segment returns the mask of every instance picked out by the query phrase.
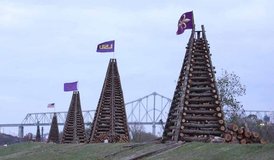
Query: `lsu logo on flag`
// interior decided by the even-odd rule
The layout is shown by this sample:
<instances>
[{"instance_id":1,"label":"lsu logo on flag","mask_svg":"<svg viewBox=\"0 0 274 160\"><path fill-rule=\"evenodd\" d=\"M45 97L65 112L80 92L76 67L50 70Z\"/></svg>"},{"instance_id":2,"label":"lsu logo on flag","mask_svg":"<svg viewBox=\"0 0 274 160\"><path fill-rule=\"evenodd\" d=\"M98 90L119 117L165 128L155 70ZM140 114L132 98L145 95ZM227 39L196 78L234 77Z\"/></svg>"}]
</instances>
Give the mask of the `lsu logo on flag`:
<instances>
[{"instance_id":1,"label":"lsu logo on flag","mask_svg":"<svg viewBox=\"0 0 274 160\"><path fill-rule=\"evenodd\" d=\"M111 41L104 42L100 44L98 44L97 48L97 52L114 52L115 45L115 41L113 40Z\"/></svg>"}]
</instances>

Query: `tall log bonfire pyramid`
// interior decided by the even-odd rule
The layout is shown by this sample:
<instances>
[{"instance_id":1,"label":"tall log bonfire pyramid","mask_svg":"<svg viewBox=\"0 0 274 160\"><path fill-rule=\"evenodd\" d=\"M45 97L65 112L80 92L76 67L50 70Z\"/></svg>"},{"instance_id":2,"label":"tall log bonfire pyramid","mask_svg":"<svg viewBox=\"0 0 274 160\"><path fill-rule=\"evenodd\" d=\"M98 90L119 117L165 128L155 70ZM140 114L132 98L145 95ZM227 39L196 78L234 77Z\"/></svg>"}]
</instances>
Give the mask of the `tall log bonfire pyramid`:
<instances>
[{"instance_id":1,"label":"tall log bonfire pyramid","mask_svg":"<svg viewBox=\"0 0 274 160\"><path fill-rule=\"evenodd\" d=\"M207 142L211 136L222 136L225 130L224 118L217 88L216 83L214 67L212 65L210 51L203 24L202 27L202 31L196 31L193 28L188 44L186 48L186 52L179 78L177 84L165 127L163 135L163 140L180 141L200 141Z\"/></svg>"},{"instance_id":2,"label":"tall log bonfire pyramid","mask_svg":"<svg viewBox=\"0 0 274 160\"><path fill-rule=\"evenodd\" d=\"M127 120L124 101L121 83L117 65L116 59L110 59L105 79L100 97L97 107L94 119L92 125L91 133L89 141L91 143L97 143L107 141L111 143L120 142L128 142L129 138Z\"/></svg>"},{"instance_id":3,"label":"tall log bonfire pyramid","mask_svg":"<svg viewBox=\"0 0 274 160\"><path fill-rule=\"evenodd\" d=\"M80 95L79 91L74 91L72 97L68 113L67 114L66 121L64 126L62 139L61 143L85 143L86 141L85 131L84 122L82 114L80 99Z\"/></svg>"}]
</instances>

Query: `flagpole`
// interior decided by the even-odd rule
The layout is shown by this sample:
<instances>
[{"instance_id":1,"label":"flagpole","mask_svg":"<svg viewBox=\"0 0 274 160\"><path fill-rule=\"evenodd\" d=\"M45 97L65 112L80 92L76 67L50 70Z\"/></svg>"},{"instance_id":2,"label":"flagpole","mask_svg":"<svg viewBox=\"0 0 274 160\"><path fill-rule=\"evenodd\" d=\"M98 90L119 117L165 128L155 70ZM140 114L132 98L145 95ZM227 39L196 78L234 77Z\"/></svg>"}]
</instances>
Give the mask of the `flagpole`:
<instances>
[{"instance_id":1,"label":"flagpole","mask_svg":"<svg viewBox=\"0 0 274 160\"><path fill-rule=\"evenodd\" d=\"M193 28L195 32L195 27L194 14L192 10L192 16Z\"/></svg>"},{"instance_id":2,"label":"flagpole","mask_svg":"<svg viewBox=\"0 0 274 160\"><path fill-rule=\"evenodd\" d=\"M191 33L194 38L195 35L195 26L194 15L193 11L191 11L192 13L192 33Z\"/></svg>"},{"instance_id":3,"label":"flagpole","mask_svg":"<svg viewBox=\"0 0 274 160\"><path fill-rule=\"evenodd\" d=\"M113 47L113 59L115 59L115 42L114 40Z\"/></svg>"}]
</instances>

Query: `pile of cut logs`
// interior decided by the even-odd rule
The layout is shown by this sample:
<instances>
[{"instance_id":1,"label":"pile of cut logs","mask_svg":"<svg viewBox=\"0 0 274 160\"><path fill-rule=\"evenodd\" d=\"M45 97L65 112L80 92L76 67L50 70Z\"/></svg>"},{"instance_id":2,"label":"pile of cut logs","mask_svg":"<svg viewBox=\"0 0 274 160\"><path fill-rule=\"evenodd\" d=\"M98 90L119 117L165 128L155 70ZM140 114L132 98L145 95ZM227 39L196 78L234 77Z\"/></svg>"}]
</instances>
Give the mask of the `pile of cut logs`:
<instances>
[{"instance_id":1,"label":"pile of cut logs","mask_svg":"<svg viewBox=\"0 0 274 160\"><path fill-rule=\"evenodd\" d=\"M97 137L94 142L95 143L100 143L105 142L106 139L108 143L127 143L129 138L125 135L109 135L105 133L103 133L98 136Z\"/></svg>"},{"instance_id":2,"label":"pile of cut logs","mask_svg":"<svg viewBox=\"0 0 274 160\"><path fill-rule=\"evenodd\" d=\"M259 143L264 144L267 142L263 140L257 132L253 132L248 129L248 127L239 127L238 125L234 124L229 124L228 126L227 124L227 129L224 134L224 139L226 143L238 143L242 144L255 143Z\"/></svg>"}]
</instances>

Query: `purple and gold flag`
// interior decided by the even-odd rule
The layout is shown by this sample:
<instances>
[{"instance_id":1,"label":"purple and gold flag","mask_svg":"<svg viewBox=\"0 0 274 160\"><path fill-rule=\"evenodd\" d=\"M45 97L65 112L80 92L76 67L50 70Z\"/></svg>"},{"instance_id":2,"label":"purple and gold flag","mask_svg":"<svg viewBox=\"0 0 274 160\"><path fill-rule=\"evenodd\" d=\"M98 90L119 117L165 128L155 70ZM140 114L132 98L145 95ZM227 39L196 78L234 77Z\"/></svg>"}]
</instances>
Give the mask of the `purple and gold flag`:
<instances>
[{"instance_id":1,"label":"purple and gold flag","mask_svg":"<svg viewBox=\"0 0 274 160\"><path fill-rule=\"evenodd\" d=\"M115 42L114 40L110 41L104 42L100 44L98 44L97 48L97 52L114 52Z\"/></svg>"},{"instance_id":2,"label":"purple and gold flag","mask_svg":"<svg viewBox=\"0 0 274 160\"><path fill-rule=\"evenodd\" d=\"M193 11L189 11L191 12L187 12L183 14L180 18L178 22L178 29L176 33L178 35L182 34L185 31L183 30L189 29L193 29L194 23L193 15Z\"/></svg>"},{"instance_id":3,"label":"purple and gold flag","mask_svg":"<svg viewBox=\"0 0 274 160\"><path fill-rule=\"evenodd\" d=\"M64 84L64 89L65 93L67 91L76 91L77 89L77 83L79 82L75 81L77 82L65 83Z\"/></svg>"}]
</instances>

